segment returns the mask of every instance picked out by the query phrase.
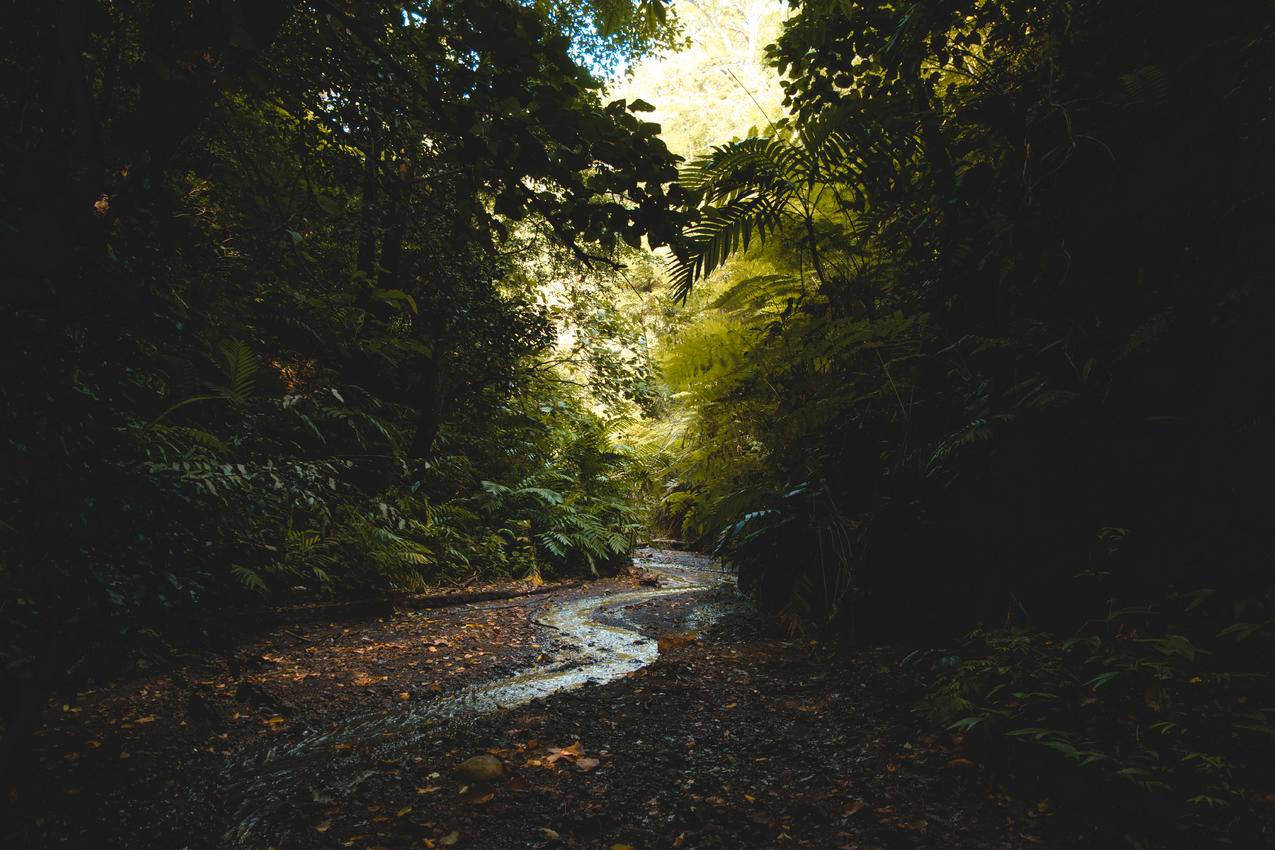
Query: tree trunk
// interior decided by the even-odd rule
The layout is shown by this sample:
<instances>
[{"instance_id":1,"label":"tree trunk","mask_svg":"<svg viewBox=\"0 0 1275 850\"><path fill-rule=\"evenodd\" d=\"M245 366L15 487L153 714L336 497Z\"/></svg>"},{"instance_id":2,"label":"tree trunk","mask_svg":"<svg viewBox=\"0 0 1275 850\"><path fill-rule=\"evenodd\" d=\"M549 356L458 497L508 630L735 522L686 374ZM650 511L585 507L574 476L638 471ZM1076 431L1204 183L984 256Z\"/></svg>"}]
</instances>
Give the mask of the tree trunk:
<instances>
[{"instance_id":1,"label":"tree trunk","mask_svg":"<svg viewBox=\"0 0 1275 850\"><path fill-rule=\"evenodd\" d=\"M366 282L370 283L373 278L375 259L376 233L375 208L377 203L379 182L378 175L380 152L375 128L371 126L371 118L369 115L369 143L365 155L365 162L362 181L360 223L356 271L363 274Z\"/></svg>"},{"instance_id":2,"label":"tree trunk","mask_svg":"<svg viewBox=\"0 0 1275 850\"><path fill-rule=\"evenodd\" d=\"M441 371L437 354L425 359L420 376L419 410L416 429L407 455L413 459L429 459L433 457L435 441L442 423L442 414Z\"/></svg>"}]
</instances>

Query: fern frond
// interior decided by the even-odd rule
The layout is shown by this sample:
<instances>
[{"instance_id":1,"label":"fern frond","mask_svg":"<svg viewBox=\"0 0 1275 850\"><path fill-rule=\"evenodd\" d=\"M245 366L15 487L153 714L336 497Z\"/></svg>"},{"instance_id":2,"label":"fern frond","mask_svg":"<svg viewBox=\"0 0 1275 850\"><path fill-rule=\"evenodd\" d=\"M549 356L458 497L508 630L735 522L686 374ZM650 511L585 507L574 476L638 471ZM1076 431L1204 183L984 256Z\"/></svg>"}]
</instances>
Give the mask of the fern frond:
<instances>
[{"instance_id":1,"label":"fern frond","mask_svg":"<svg viewBox=\"0 0 1275 850\"><path fill-rule=\"evenodd\" d=\"M762 241L780 226L782 210L787 197L757 193L734 198L722 206L705 208L700 221L685 232L686 243L675 250L669 262L669 268L673 297L684 303L696 281L707 276L724 263L731 254L749 248L754 230Z\"/></svg>"},{"instance_id":2,"label":"fern frond","mask_svg":"<svg viewBox=\"0 0 1275 850\"><path fill-rule=\"evenodd\" d=\"M799 278L788 274L768 274L746 278L728 287L710 306L715 309L736 312L747 309L758 310L769 304L781 303L790 300L800 300L804 294L804 289Z\"/></svg>"},{"instance_id":3,"label":"fern frond","mask_svg":"<svg viewBox=\"0 0 1275 850\"><path fill-rule=\"evenodd\" d=\"M263 594L268 591L268 587L260 575L254 570L238 565L232 565L231 571L239 581L248 589Z\"/></svg>"},{"instance_id":4,"label":"fern frond","mask_svg":"<svg viewBox=\"0 0 1275 850\"><path fill-rule=\"evenodd\" d=\"M218 346L221 357L225 385L213 387L219 395L232 403L243 404L249 400L255 385L256 375L259 365L258 358L242 340L232 338L223 340Z\"/></svg>"}]
</instances>

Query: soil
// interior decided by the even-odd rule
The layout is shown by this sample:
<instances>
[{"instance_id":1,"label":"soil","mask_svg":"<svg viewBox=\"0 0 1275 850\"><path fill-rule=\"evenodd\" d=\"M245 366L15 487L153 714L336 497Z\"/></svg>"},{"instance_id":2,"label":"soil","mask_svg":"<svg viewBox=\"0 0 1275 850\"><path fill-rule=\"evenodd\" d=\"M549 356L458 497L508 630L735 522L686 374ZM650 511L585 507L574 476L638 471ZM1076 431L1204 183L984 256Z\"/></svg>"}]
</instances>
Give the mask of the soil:
<instances>
[{"instance_id":1,"label":"soil","mask_svg":"<svg viewBox=\"0 0 1275 850\"><path fill-rule=\"evenodd\" d=\"M345 781L339 794L320 789L286 795L230 840L242 813L227 801L232 772L307 732L338 727L350 716L386 715L525 668L562 649L536 618L547 606L587 596L617 594L663 581L659 575L636 573L548 593L429 609L418 606L373 619L316 621L311 613L280 625L238 647L239 677L219 657L197 657L167 672L79 694L74 704L52 705L38 739L40 770L22 796L21 815L0 834L4 847L47 847L514 848L1014 848L1040 844L1049 811L991 789L973 763L960 755L960 738L921 735L910 711L916 697L891 650L848 652L763 635L727 589L698 590L602 609L595 619L636 629L660 644L658 661L612 682L569 690L512 709L442 724ZM457 766L482 754L499 759L501 777L482 782ZM694 557L664 552L665 564ZM706 627L703 611L714 610L718 620Z\"/></svg>"}]
</instances>

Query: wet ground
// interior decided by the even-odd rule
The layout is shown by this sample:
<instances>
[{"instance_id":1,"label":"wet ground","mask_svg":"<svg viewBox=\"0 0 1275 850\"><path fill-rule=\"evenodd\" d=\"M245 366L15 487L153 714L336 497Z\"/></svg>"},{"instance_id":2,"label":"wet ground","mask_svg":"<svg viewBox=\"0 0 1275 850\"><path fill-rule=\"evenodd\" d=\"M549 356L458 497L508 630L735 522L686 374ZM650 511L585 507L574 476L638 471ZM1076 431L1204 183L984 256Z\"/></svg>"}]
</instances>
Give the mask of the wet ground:
<instances>
[{"instance_id":1,"label":"wet ground","mask_svg":"<svg viewBox=\"0 0 1275 850\"><path fill-rule=\"evenodd\" d=\"M644 549L632 575L531 596L427 610L406 610L368 621L296 624L275 630L238 653L253 668L235 677L216 659L197 659L174 672L80 695L75 705L52 706L40 743L42 762L22 817L6 829L5 847L479 847L483 848L1020 847L1033 843L1046 813L989 793L953 741L917 736L907 714L911 698L889 653L835 657L814 646L759 635L726 577L700 555ZM478 755L487 772L458 767Z\"/></svg>"},{"instance_id":2,"label":"wet ground","mask_svg":"<svg viewBox=\"0 0 1275 850\"><path fill-rule=\"evenodd\" d=\"M548 635L542 639L543 652L512 675L479 679L453 692L425 700L409 701L391 712L378 709L344 716L334 725L237 754L224 769L233 779L211 801L229 808L232 827L222 836L225 846L247 847L280 839L291 812L309 801L345 799L388 764L397 764L443 742L443 736L453 727L585 685L614 681L655 661L659 645L630 624L626 612L646 604L688 594L721 593L724 576L700 556L645 550L634 559L649 586L592 588L580 595L568 594L541 602L521 603L531 609L530 624ZM509 610L511 606L477 605L475 611ZM700 606L687 606L687 612L703 616Z\"/></svg>"}]
</instances>

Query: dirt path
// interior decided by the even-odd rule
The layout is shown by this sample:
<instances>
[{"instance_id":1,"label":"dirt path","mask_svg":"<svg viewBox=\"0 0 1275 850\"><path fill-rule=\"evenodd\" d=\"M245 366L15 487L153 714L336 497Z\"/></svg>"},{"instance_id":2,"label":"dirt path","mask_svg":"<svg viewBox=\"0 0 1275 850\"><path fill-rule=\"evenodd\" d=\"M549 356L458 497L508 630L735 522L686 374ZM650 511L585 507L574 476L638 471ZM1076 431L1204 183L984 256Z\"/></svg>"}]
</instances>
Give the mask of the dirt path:
<instances>
[{"instance_id":1,"label":"dirt path","mask_svg":"<svg viewBox=\"0 0 1275 850\"><path fill-rule=\"evenodd\" d=\"M43 774L28 817L7 830L6 847L479 847L483 848L1018 847L1034 842L1039 815L988 795L969 762L950 751L959 741L917 737L906 713L912 699L887 653L835 658L814 647L757 635L720 573L693 554L646 550L638 560L649 572L547 594L429 611L405 611L364 623L296 625L267 635L241 654L261 663L238 681L206 658L177 672L82 695L75 706L53 706L42 734Z\"/></svg>"},{"instance_id":2,"label":"dirt path","mask_svg":"<svg viewBox=\"0 0 1275 850\"><path fill-rule=\"evenodd\" d=\"M511 675L479 678L452 693L427 700L407 701L395 711L374 710L350 713L328 727L309 730L300 736L236 753L223 771L231 780L193 804L223 805L231 823L221 839L226 846L249 847L275 842L304 825L292 822L288 814L312 799L346 799L387 764L398 763L440 742L447 729L582 686L610 682L652 663L658 656L657 644L628 624L625 613L630 607L692 593L718 590L724 579L703 557L647 550L636 558L637 565L652 575L652 587L588 589L583 595L561 594L546 597L546 601L513 601L499 608L523 607L531 611L531 624L548 632L544 652ZM475 610L494 610L496 606L478 606Z\"/></svg>"}]
</instances>

